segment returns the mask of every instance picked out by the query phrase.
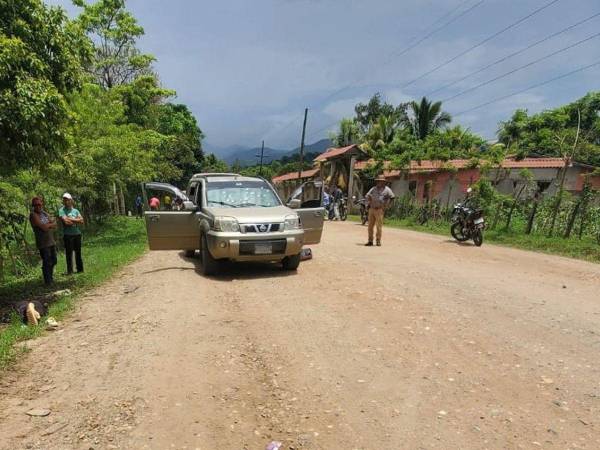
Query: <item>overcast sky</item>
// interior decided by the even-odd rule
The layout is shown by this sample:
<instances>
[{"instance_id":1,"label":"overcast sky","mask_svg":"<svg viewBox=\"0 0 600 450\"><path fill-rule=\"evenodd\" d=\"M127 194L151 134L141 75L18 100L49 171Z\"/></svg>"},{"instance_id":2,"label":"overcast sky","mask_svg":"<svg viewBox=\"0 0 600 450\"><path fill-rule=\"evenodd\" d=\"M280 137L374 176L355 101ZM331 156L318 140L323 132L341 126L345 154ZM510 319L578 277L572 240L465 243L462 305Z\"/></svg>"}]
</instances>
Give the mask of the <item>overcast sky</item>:
<instances>
[{"instance_id":1,"label":"overcast sky","mask_svg":"<svg viewBox=\"0 0 600 450\"><path fill-rule=\"evenodd\" d=\"M164 85L177 91L177 101L189 105L206 136L205 146L209 149L233 145L259 146L263 137L269 147L292 148L299 145L304 107L308 107L307 143L326 136L337 120L353 114L353 106L379 90L388 101L395 103L419 98L534 42L600 12L599 0L560 0L513 28L424 77L425 73L550 2L546 0L241 0L220 1L175 0L128 0L127 5L147 33L140 42L141 49L157 56L156 69ZM515 108L524 108L535 112L571 101L591 90L600 90L600 65L543 86L461 115L463 111L579 68L600 61L600 36L445 103L443 108L454 115L454 121L488 138L494 138L498 122L507 118ZM431 95L431 99L442 100L600 32L599 16L581 25L463 81ZM408 51L403 50L449 21L453 22ZM72 14L76 11L69 0L45 0L63 6ZM473 6L469 12L452 20Z\"/></svg>"}]
</instances>

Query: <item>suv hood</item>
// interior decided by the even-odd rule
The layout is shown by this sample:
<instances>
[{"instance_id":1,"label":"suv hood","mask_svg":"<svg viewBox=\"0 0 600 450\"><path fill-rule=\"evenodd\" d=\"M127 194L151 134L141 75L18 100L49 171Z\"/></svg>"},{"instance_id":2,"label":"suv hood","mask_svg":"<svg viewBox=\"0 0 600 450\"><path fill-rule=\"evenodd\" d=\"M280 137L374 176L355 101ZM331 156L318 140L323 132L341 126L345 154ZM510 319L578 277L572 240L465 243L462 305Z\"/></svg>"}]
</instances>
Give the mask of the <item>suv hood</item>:
<instances>
[{"instance_id":1,"label":"suv hood","mask_svg":"<svg viewBox=\"0 0 600 450\"><path fill-rule=\"evenodd\" d=\"M214 208L216 207L205 208L205 211L214 216L223 216L232 217L238 220L238 222L242 224L257 223L265 223L269 222L278 223L284 222L285 216L298 214L293 210L285 206L278 206L276 207L257 207L235 208Z\"/></svg>"}]
</instances>

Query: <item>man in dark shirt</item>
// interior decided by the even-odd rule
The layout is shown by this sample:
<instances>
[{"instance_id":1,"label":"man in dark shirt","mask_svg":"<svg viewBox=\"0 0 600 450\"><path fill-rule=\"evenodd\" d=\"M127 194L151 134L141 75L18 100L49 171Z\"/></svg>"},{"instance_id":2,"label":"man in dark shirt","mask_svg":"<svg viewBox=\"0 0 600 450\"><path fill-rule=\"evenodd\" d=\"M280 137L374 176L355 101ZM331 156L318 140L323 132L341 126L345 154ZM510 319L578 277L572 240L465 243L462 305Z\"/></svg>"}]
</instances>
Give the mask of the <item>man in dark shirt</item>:
<instances>
[{"instance_id":1,"label":"man in dark shirt","mask_svg":"<svg viewBox=\"0 0 600 450\"><path fill-rule=\"evenodd\" d=\"M48 285L53 282L53 273L54 267L57 263L56 248L53 231L56 227L56 222L50 218L43 208L43 200L39 197L34 197L31 202L32 208L30 215L30 222L35 235L36 242L36 246L39 250L42 261L42 271L45 284Z\"/></svg>"}]
</instances>

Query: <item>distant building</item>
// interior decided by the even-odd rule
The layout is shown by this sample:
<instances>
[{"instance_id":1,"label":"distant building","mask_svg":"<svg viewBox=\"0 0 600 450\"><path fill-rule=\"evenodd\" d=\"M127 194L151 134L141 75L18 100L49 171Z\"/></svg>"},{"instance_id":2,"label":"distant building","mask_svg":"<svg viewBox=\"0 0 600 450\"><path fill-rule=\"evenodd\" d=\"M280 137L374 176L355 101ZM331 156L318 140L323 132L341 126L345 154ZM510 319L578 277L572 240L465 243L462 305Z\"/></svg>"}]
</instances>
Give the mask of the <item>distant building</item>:
<instances>
[{"instance_id":1,"label":"distant building","mask_svg":"<svg viewBox=\"0 0 600 450\"><path fill-rule=\"evenodd\" d=\"M467 188L482 177L482 166L487 163L483 160L456 159L447 161L412 161L408 167L400 170L389 168L389 162L384 163L384 174L396 196L411 195L420 203L435 199L443 204L451 204L464 197ZM486 168L486 175L500 193L510 194L517 192L526 182L522 175L522 169L528 169L533 177L532 183L523 194L533 196L537 191L543 195L553 195L558 188L558 179L565 165L565 160L561 158L540 157L517 160L513 158L506 158L499 166ZM338 184L349 195L363 196L371 183L362 173L373 161L366 160L366 154L356 145L330 149L315 158L315 168L302 173L302 182L317 179L323 179L326 185ZM576 195L582 191L585 177L594 171L595 167L577 162L571 162L567 169L565 181L565 190ZM273 178L273 183L283 197L287 197L299 183L297 172ZM600 176L594 176L589 179L593 188L600 191Z\"/></svg>"}]
</instances>

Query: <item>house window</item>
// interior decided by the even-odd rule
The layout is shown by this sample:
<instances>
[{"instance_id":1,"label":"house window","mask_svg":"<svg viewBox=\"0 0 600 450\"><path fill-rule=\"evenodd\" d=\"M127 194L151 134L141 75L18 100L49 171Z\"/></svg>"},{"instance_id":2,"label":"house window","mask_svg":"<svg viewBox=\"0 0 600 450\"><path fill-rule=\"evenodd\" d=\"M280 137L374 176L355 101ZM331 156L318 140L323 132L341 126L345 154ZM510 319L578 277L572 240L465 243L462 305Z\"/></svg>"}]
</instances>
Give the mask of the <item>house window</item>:
<instances>
[{"instance_id":1,"label":"house window","mask_svg":"<svg viewBox=\"0 0 600 450\"><path fill-rule=\"evenodd\" d=\"M409 181L408 189L410 194L414 197L416 198L417 183L416 179L415 181Z\"/></svg>"}]
</instances>

